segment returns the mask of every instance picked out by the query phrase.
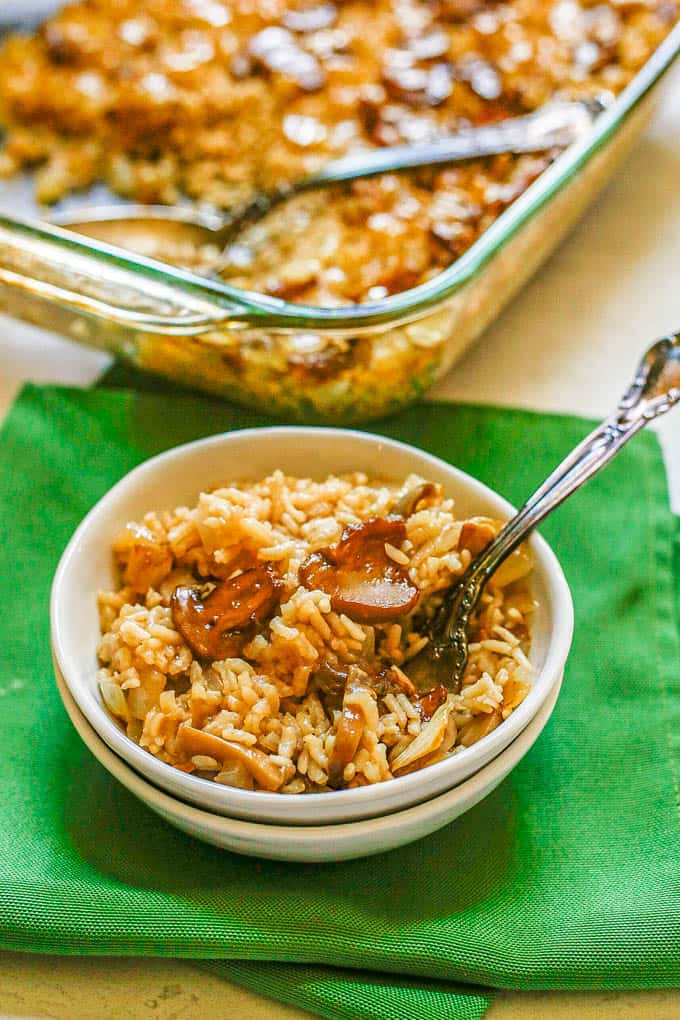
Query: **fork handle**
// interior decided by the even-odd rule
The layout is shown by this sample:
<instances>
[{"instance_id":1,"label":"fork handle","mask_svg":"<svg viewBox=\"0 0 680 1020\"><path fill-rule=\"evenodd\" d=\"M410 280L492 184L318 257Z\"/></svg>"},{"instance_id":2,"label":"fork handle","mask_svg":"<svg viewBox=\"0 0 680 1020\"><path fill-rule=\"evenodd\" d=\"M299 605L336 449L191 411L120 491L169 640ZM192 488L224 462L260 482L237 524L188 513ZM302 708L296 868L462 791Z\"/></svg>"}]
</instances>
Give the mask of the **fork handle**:
<instances>
[{"instance_id":1,"label":"fork handle","mask_svg":"<svg viewBox=\"0 0 680 1020\"><path fill-rule=\"evenodd\" d=\"M503 561L516 549L541 521L606 465L632 437L649 423L667 412L680 401L680 332L663 338L650 347L641 360L634 378L613 412L570 453L503 528L463 575L449 603L445 603L447 620L443 628L444 640L448 640L464 626L464 630L487 582Z\"/></svg>"}]
</instances>

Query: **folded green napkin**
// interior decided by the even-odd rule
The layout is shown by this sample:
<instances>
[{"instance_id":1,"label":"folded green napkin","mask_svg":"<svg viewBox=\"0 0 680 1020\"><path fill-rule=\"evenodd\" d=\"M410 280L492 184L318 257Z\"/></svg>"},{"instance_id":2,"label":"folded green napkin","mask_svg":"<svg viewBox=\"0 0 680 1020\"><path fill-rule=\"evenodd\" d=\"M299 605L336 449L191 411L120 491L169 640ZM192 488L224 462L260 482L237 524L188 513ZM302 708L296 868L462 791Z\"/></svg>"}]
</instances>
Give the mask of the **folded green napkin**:
<instances>
[{"instance_id":1,"label":"folded green napkin","mask_svg":"<svg viewBox=\"0 0 680 1020\"><path fill-rule=\"evenodd\" d=\"M100 767L74 734L55 691L50 660L47 605L50 582L61 551L82 515L117 479L139 461L173 444L217 431L259 423L255 415L192 396L27 387L0 435L0 574L5 592L0 619L0 773L0 948L50 953L150 954L208 960L230 979L331 1018L474 1018L482 1015L490 997L477 986L528 988L637 988L680 985L680 842L677 761L680 738L680 656L674 608L672 553L675 522L668 508L661 452L653 434L640 435L607 470L547 521L543 531L562 559L577 606L574 648L557 710L535 747L500 787L476 808L437 834L399 851L347 864L306 866L250 860L199 843L172 829L137 802ZM374 430L417 444L477 475L515 502L521 501L589 427L582 420L486 408L430 403L380 423Z\"/></svg>"}]
</instances>

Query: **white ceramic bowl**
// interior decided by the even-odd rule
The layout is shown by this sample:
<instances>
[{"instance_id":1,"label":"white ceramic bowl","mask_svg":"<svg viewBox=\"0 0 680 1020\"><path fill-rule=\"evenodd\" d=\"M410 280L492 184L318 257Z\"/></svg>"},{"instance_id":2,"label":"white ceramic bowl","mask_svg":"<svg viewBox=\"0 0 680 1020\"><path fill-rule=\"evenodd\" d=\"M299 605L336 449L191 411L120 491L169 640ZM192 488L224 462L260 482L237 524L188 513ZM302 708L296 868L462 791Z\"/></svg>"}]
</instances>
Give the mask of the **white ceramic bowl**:
<instances>
[{"instance_id":1,"label":"white ceramic bowl","mask_svg":"<svg viewBox=\"0 0 680 1020\"><path fill-rule=\"evenodd\" d=\"M104 708L97 685L96 649L99 637L96 591L114 586L110 548L113 538L129 520L140 519L149 509L167 509L194 503L200 490L226 481L262 477L280 467L290 474L322 478L329 474L361 470L373 477L401 480L413 471L442 484L462 515L483 514L502 518L511 516L513 508L493 491L445 462L404 444L362 432L317 428L270 428L231 432L175 448L140 465L109 491L84 519L65 550L55 577L51 599L52 642L55 659L80 710L109 747L155 785L177 797L212 812L260 822L311 825L378 816L428 800L468 778L493 759L519 735L540 709L564 667L572 637L573 611L569 588L556 558L542 537L532 536L531 547L535 563L533 583L539 606L533 618L531 658L536 678L527 698L500 727L471 747L446 760L406 776L373 786L324 794L289 796L229 788L182 772L157 759L128 739Z\"/></svg>"},{"instance_id":2,"label":"white ceramic bowl","mask_svg":"<svg viewBox=\"0 0 680 1020\"><path fill-rule=\"evenodd\" d=\"M413 842L442 828L472 808L493 791L532 747L550 717L557 701L562 680L560 675L540 709L518 738L489 764L455 788L416 806L380 817L347 823L307 826L264 824L236 819L200 810L164 793L140 776L109 749L80 712L58 669L57 682L64 705L75 728L86 745L103 766L135 796L166 821L188 834L205 842L248 856L307 863L336 862L378 854Z\"/></svg>"}]
</instances>

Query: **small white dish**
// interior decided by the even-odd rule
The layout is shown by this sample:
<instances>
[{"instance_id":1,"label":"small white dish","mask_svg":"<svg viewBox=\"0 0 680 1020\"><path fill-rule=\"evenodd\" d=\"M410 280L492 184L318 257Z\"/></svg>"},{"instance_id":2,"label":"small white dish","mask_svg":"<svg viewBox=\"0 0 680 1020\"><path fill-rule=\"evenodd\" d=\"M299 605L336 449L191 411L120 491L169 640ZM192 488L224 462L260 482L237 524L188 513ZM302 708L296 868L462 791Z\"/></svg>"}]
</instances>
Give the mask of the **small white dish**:
<instances>
[{"instance_id":1,"label":"small white dish","mask_svg":"<svg viewBox=\"0 0 680 1020\"><path fill-rule=\"evenodd\" d=\"M188 805L164 793L138 775L109 749L80 712L60 672L57 667L57 685L68 715L84 743L108 772L148 807L170 824L200 840L243 855L304 863L339 862L386 852L425 837L450 823L473 807L493 791L533 746L553 711L561 689L562 675L557 679L540 709L518 738L489 764L455 788L416 806L381 817L346 823L310 826L261 824L217 815Z\"/></svg>"},{"instance_id":2,"label":"small white dish","mask_svg":"<svg viewBox=\"0 0 680 1020\"><path fill-rule=\"evenodd\" d=\"M569 589L556 557L540 535L529 540L534 560L533 587L539 605L532 622L531 660L536 674L530 693L506 721L481 741L449 758L410 775L371 786L331 793L290 796L230 788L184 773L159 760L130 740L106 711L98 689L96 648L99 640L97 590L114 587L111 541L129 520L139 520L149 509L170 509L195 502L198 492L231 479L258 479L281 467L288 474L321 478L331 473L366 472L369 476L401 481L414 472L442 484L462 515L485 514L498 518L511 517L514 508L488 487L441 460L409 446L377 435L349 430L293 427L244 430L211 437L170 450L140 465L121 480L97 504L79 526L61 558L51 593L51 618L53 653L77 706L108 746L144 777L163 790L211 812L269 823L314 825L374 817L428 800L472 776L512 743L536 715L564 668L572 638L573 610Z\"/></svg>"}]
</instances>

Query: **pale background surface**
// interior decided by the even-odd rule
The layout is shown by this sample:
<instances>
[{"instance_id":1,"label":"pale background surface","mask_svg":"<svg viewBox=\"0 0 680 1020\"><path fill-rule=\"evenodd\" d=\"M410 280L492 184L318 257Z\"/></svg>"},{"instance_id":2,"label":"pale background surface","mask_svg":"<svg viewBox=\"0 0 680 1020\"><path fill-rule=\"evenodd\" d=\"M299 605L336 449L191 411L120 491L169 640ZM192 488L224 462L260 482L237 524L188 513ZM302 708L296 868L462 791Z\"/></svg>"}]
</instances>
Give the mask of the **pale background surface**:
<instances>
[{"instance_id":1,"label":"pale background surface","mask_svg":"<svg viewBox=\"0 0 680 1020\"><path fill-rule=\"evenodd\" d=\"M655 337L680 326L680 72L667 85L664 102L646 136L607 192L539 275L436 390L436 396L601 416L614 405L643 348ZM34 958L0 953L0 1020L120 1020L219 1020L227 1016L245 1020L290 1020L308 1015L235 988L181 961ZM102 356L0 317L0 417L7 410L22 379L84 384L93 380L107 363ZM488 1014L489 1020L680 1020L680 992L608 993L581 994L502 994ZM674 508L680 513L680 410L663 422L661 431L670 474Z\"/></svg>"}]
</instances>

